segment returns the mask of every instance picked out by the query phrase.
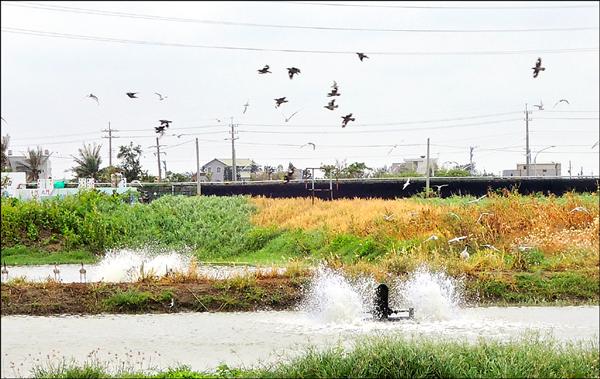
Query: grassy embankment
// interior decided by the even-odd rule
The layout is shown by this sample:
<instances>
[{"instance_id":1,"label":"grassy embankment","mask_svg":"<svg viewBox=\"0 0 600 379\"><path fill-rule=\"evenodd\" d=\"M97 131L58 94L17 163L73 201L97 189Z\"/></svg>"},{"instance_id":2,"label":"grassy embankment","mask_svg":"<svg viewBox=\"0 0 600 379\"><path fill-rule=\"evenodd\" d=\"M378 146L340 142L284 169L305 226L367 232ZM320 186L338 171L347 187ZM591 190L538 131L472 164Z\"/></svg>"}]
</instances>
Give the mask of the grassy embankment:
<instances>
[{"instance_id":1,"label":"grassy embankment","mask_svg":"<svg viewBox=\"0 0 600 379\"><path fill-rule=\"evenodd\" d=\"M164 197L149 204L124 205L121 199L90 192L60 200L51 200L40 203L2 199L2 260L9 264L31 259L36 248L50 263L59 262L60 252L80 250L97 254L109 248L146 246L152 249L182 249L190 251L202 262L240 262L256 264L282 264L291 260L311 264L324 260L331 266L342 268L351 275L371 274L381 281L390 276L404 276L423 263L434 269L443 269L453 276L463 276L469 284L467 291L478 295L480 300L530 303L560 301L575 302L598 302L599 226L598 194L577 195L571 194L561 197L523 196L512 193L492 194L478 203L468 204L470 198L378 200L353 199L311 204L310 199L276 199L233 197ZM466 247L471 256L468 260L459 259L459 253ZM453 244L447 241L458 236L468 237ZM572 212L573 207L586 207L587 212ZM426 240L435 233L437 240Z\"/></svg>"},{"instance_id":2,"label":"grassy embankment","mask_svg":"<svg viewBox=\"0 0 600 379\"><path fill-rule=\"evenodd\" d=\"M429 339L408 340L399 338L371 339L364 340L351 351L336 347L321 351L310 349L302 356L287 362L252 369L235 369L222 364L215 372L196 372L185 366L178 368L156 371L138 369L142 362L129 361L112 365L101 361L94 355L82 364L66 361L58 363L49 362L37 366L32 373L35 378L215 378L223 377L274 378L339 378L343 377L412 378L438 377L459 378L491 378L554 377L597 378L600 374L598 347L596 343L579 344L571 343L561 345L555 341L545 341L531 337L508 342L480 341L476 344L454 341L436 341Z\"/></svg>"}]
</instances>

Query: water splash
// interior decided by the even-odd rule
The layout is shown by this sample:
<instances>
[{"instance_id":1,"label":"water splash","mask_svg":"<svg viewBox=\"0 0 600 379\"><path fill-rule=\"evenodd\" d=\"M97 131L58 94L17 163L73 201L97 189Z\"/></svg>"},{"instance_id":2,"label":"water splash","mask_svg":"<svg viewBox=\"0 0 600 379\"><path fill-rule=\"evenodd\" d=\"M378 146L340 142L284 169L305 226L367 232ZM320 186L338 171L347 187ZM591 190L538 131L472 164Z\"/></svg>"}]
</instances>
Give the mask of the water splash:
<instances>
[{"instance_id":1,"label":"water splash","mask_svg":"<svg viewBox=\"0 0 600 379\"><path fill-rule=\"evenodd\" d=\"M425 266L419 266L416 270L411 273L406 281L401 282L394 288L393 292L395 299L405 306L415 308L415 318L423 320L449 320L457 315L461 301L461 292L462 283L441 271L435 273Z\"/></svg>"},{"instance_id":2,"label":"water splash","mask_svg":"<svg viewBox=\"0 0 600 379\"><path fill-rule=\"evenodd\" d=\"M306 311L313 317L322 322L331 323L338 323L357 322L361 320L365 317L365 313L369 311L372 297L366 296L369 292L373 293L377 283L371 278L362 278L354 282L349 281L343 274L327 267L319 266L315 272L312 280L305 294L304 299L300 306L300 309Z\"/></svg>"},{"instance_id":3,"label":"water splash","mask_svg":"<svg viewBox=\"0 0 600 379\"><path fill-rule=\"evenodd\" d=\"M176 272L183 272L189 267L190 261L190 257L184 254L173 252L157 254L152 254L143 250L134 250L122 249L107 252L104 257L99 263L97 267L97 277L106 282L119 282L134 281L145 275L155 275L160 276L165 275L167 269Z\"/></svg>"}]
</instances>

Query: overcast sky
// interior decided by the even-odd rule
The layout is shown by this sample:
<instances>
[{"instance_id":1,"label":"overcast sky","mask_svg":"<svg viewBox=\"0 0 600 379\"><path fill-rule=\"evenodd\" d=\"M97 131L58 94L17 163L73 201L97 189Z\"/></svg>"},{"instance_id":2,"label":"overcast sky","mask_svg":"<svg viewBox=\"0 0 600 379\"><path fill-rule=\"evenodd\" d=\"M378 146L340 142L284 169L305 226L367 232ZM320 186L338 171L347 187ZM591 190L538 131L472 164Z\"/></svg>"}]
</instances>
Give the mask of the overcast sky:
<instances>
[{"instance_id":1,"label":"overcast sky","mask_svg":"<svg viewBox=\"0 0 600 379\"><path fill-rule=\"evenodd\" d=\"M119 138L113 140L113 163L119 146L133 141L144 148L143 168L157 174L156 158L152 153L159 118L174 121L161 141L168 170L177 172L196 171L194 137L199 137L201 165L215 158L231 158L230 119L237 125L236 158L251 158L260 165L313 167L341 160L364 162L374 168L426 154L426 138L431 138L431 157L467 164L472 145L477 169L497 174L504 169L513 169L525 160L525 104L544 104L545 110L531 114L530 135L532 159L540 149L553 146L538 155L537 162L561 162L564 176L571 160L574 174L583 167L584 174L599 174L598 148L590 148L599 139L599 17L598 2L516 2L486 3L387 2L353 3L349 6L285 2L50 2L39 3L1 1L1 97L2 135L10 134L13 155L37 145L52 151L53 178L71 177L72 157L83 143L102 143L103 166L108 164L108 141L101 138L109 122ZM204 23L193 20L358 29L497 30L493 32L413 32L262 27ZM330 111L322 107L331 99L326 96L334 79L339 85L338 109ZM534 79L531 69L539 55L547 69ZM582 30L499 32L508 29L562 29L591 28ZM350 112L356 120L342 130L340 117ZM505 54L449 55L442 52L489 52ZM286 67L298 67L302 72L290 81ZM260 50L204 48L191 45L252 48ZM286 96L289 101L276 110L274 98ZM257 70L268 63L273 74L258 75ZM61 33L62 38L22 33ZM361 62L354 52L364 52L370 57ZM100 105L85 96L91 92L99 98ZM138 99L127 98L126 92L139 92ZM110 16L111 11L128 13L122 17ZM306 50L300 53L263 50ZM401 55L396 52L416 52L429 54ZM154 91L169 97L160 102ZM98 37L128 41L98 41ZM316 149L304 146L308 142L314 142ZM562 98L570 102L553 106ZM426 8L440 6L468 9ZM298 110L288 123L283 120ZM243 115L245 101L251 105ZM527 9L498 9L513 6Z\"/></svg>"}]
</instances>

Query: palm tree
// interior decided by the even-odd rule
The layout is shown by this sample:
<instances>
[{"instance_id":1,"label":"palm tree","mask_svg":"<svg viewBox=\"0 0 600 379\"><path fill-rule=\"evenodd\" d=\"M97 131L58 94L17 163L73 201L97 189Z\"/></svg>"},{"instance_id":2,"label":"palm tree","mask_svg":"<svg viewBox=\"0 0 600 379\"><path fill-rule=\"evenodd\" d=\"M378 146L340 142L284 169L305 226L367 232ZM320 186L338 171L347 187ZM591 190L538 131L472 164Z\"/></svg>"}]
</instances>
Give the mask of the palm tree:
<instances>
[{"instance_id":1,"label":"palm tree","mask_svg":"<svg viewBox=\"0 0 600 379\"><path fill-rule=\"evenodd\" d=\"M83 148L79 148L79 157L73 157L75 162L78 165L72 169L74 171L78 178L91 178L98 179L99 174L100 170L100 165L102 161L100 154L100 150L102 145L96 145L95 142L93 146L84 144Z\"/></svg>"},{"instance_id":2,"label":"palm tree","mask_svg":"<svg viewBox=\"0 0 600 379\"><path fill-rule=\"evenodd\" d=\"M41 169L44 164L49 156L44 156L44 154L41 147L37 146L37 150L32 149L28 149L23 165L25 166L27 173L27 180L32 181L37 181L42 170Z\"/></svg>"},{"instance_id":3,"label":"palm tree","mask_svg":"<svg viewBox=\"0 0 600 379\"><path fill-rule=\"evenodd\" d=\"M5 168L9 167L9 165L7 153L10 137L8 134L6 136L2 136L1 141L1 148L0 165L0 169L4 170Z\"/></svg>"}]
</instances>

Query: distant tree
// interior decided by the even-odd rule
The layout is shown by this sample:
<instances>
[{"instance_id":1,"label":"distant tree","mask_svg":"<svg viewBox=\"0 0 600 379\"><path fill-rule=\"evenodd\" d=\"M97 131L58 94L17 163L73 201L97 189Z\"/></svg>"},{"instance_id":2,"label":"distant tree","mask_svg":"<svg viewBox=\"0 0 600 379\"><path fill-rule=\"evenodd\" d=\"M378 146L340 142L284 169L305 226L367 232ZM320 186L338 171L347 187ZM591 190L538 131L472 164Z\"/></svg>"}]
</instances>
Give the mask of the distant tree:
<instances>
[{"instance_id":1,"label":"distant tree","mask_svg":"<svg viewBox=\"0 0 600 379\"><path fill-rule=\"evenodd\" d=\"M140 180L142 174L142 170L140 162L141 157L142 153L141 145L134 146L132 141L128 146L120 146L118 155L117 153L117 158L122 160L119 168L121 172L128 182L132 182L134 180Z\"/></svg>"},{"instance_id":2,"label":"distant tree","mask_svg":"<svg viewBox=\"0 0 600 379\"><path fill-rule=\"evenodd\" d=\"M312 177L312 170L311 170L307 168L302 171L302 179L311 179Z\"/></svg>"},{"instance_id":3,"label":"distant tree","mask_svg":"<svg viewBox=\"0 0 600 379\"><path fill-rule=\"evenodd\" d=\"M79 148L79 157L73 157L76 164L76 166L72 168L78 178L93 178L97 180L99 177L102 159L100 155L100 150L102 145L98 145L94 144L93 146L84 144L83 148Z\"/></svg>"},{"instance_id":4,"label":"distant tree","mask_svg":"<svg viewBox=\"0 0 600 379\"><path fill-rule=\"evenodd\" d=\"M2 171L7 171L7 169L11 167L10 166L7 153L10 139L10 137L7 133L7 135L1 137L1 150L0 163L0 167Z\"/></svg>"},{"instance_id":5,"label":"distant tree","mask_svg":"<svg viewBox=\"0 0 600 379\"><path fill-rule=\"evenodd\" d=\"M25 160L24 160L23 164L26 168L27 178L28 181L37 181L42 170L41 169L44 164L48 158L48 156L44 156L44 154L41 147L38 146L36 150L32 149L28 149Z\"/></svg>"},{"instance_id":6,"label":"distant tree","mask_svg":"<svg viewBox=\"0 0 600 379\"><path fill-rule=\"evenodd\" d=\"M191 182L192 180L193 173L174 173L169 171L166 177L166 181L173 182Z\"/></svg>"},{"instance_id":7,"label":"distant tree","mask_svg":"<svg viewBox=\"0 0 600 379\"><path fill-rule=\"evenodd\" d=\"M368 177L368 173L365 172L368 170L372 170L371 168L367 167L365 163L363 162L355 162L351 164L344 168L343 172L344 176L348 177L349 178L361 178Z\"/></svg>"},{"instance_id":8,"label":"distant tree","mask_svg":"<svg viewBox=\"0 0 600 379\"><path fill-rule=\"evenodd\" d=\"M458 168L454 168L452 169L439 169L435 172L435 176L440 177L464 177L469 176L471 175L469 171L465 169Z\"/></svg>"},{"instance_id":9,"label":"distant tree","mask_svg":"<svg viewBox=\"0 0 600 379\"><path fill-rule=\"evenodd\" d=\"M267 165L268 166L263 166L263 171L266 175L268 178L268 180L271 180L272 176L275 171L275 168Z\"/></svg>"}]
</instances>

